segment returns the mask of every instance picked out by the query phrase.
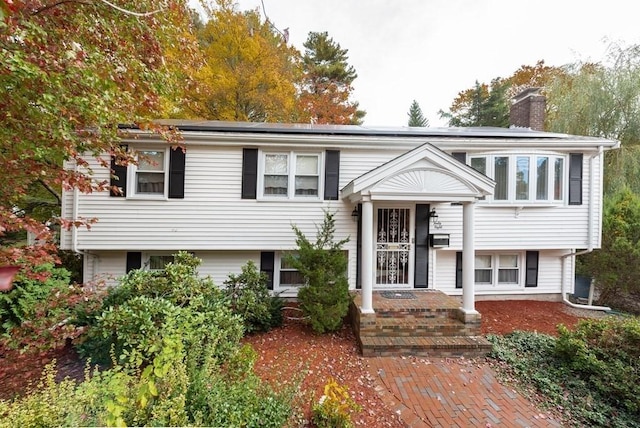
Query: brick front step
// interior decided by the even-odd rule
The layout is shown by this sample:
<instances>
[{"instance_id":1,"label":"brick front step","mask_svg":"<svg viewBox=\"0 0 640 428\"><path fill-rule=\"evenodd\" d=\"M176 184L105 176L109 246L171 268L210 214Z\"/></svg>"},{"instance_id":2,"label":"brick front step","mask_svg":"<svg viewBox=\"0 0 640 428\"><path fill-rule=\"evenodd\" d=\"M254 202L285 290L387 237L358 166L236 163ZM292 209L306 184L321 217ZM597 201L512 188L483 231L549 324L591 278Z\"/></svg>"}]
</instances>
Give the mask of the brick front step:
<instances>
[{"instance_id":1,"label":"brick front step","mask_svg":"<svg viewBox=\"0 0 640 428\"><path fill-rule=\"evenodd\" d=\"M380 337L360 336L359 341L362 355L366 357L383 356L399 356L408 355L428 357L458 357L463 356L469 358L487 355L491 350L492 346L484 337L480 336L426 337Z\"/></svg>"},{"instance_id":2,"label":"brick front step","mask_svg":"<svg viewBox=\"0 0 640 428\"><path fill-rule=\"evenodd\" d=\"M411 318L407 317L401 318L383 318L377 317L374 325L369 325L360 329L360 336L463 336L469 334L469 330L465 324L455 319L443 318L429 319L431 318Z\"/></svg>"}]
</instances>

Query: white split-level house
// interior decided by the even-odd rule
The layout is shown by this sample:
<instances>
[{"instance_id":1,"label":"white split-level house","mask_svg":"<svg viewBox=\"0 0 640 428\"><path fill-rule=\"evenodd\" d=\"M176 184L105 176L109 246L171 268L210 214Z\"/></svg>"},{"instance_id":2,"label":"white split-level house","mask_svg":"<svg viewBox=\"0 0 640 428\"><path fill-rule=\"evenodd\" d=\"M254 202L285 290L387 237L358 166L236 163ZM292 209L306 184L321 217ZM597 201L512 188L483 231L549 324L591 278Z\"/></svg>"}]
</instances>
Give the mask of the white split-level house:
<instances>
[{"instance_id":1,"label":"white split-level house","mask_svg":"<svg viewBox=\"0 0 640 428\"><path fill-rule=\"evenodd\" d=\"M220 285L251 259L269 276L269 287L283 296L295 296L302 278L285 263L282 255L296 248L292 225L296 225L312 240L327 210L336 214L336 240L351 238L344 248L347 254L350 289L362 289L362 312L372 311L372 290L438 289L452 296L461 296L462 308L473 313L475 299L502 298L535 298L560 300L574 290L575 252L601 246L603 152L619 147L613 140L541 132L526 128L392 128L195 121L163 121L180 129L185 150L172 148L156 134L130 127L122 143L145 158L136 167L112 164L115 177L94 161L92 165L96 180L111 180L122 192L64 192L62 214L69 219L98 218L90 230L78 228L61 233L61 247L84 255L84 281L114 283L132 268L161 269L177 250L188 250L204 261L198 271Z\"/></svg>"}]
</instances>

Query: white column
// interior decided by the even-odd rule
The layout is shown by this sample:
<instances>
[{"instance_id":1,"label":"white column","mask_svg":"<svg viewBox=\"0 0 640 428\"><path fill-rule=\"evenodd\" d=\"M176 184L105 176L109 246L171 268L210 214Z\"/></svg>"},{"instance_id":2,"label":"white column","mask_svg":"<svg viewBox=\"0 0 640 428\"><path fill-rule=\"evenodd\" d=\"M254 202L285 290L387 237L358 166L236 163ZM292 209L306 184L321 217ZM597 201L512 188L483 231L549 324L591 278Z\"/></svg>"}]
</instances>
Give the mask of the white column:
<instances>
[{"instance_id":1,"label":"white column","mask_svg":"<svg viewBox=\"0 0 640 428\"><path fill-rule=\"evenodd\" d=\"M374 255L373 242L373 205L370 199L367 198L362 201L362 224L361 231L362 235L361 240L362 245L361 250L361 274L362 300L361 313L374 313L372 301L373 299L373 259Z\"/></svg>"},{"instance_id":2,"label":"white column","mask_svg":"<svg viewBox=\"0 0 640 428\"><path fill-rule=\"evenodd\" d=\"M465 202L463 205L463 244L462 267L462 308L466 314L477 313L475 309L475 292L474 288L475 282L475 257L474 234L475 222L474 218L475 202Z\"/></svg>"}]
</instances>

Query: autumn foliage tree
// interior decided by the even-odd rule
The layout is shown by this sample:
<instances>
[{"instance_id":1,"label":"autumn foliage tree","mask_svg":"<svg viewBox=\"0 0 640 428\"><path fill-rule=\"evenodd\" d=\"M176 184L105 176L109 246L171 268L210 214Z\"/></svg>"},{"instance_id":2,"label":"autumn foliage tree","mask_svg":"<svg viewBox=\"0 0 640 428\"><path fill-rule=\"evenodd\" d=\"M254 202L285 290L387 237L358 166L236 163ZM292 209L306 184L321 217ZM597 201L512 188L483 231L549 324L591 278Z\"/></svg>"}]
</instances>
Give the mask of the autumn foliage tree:
<instances>
[{"instance_id":1,"label":"autumn foliage tree","mask_svg":"<svg viewBox=\"0 0 640 428\"><path fill-rule=\"evenodd\" d=\"M447 111L439 110L440 117L447 120L450 126L488 126L507 127L509 123L509 109L511 99L529 87L542 87L545 94L545 88L558 78L566 75L565 70L561 67L546 66L542 59L533 66L523 65L510 76L505 78L499 77L492 80L489 84L476 81L474 87L459 92Z\"/></svg>"},{"instance_id":2,"label":"autumn foliage tree","mask_svg":"<svg viewBox=\"0 0 640 428\"><path fill-rule=\"evenodd\" d=\"M320 124L360 124L366 112L358 109L359 103L350 100L353 91L352 83L358 77L354 67L348 64L348 50L344 49L325 32L310 32L304 46L306 50L303 56L304 75L300 100L304 114L309 121Z\"/></svg>"},{"instance_id":3,"label":"autumn foliage tree","mask_svg":"<svg viewBox=\"0 0 640 428\"><path fill-rule=\"evenodd\" d=\"M282 35L272 27L268 21L262 20L258 10L237 11L234 2L230 0L219 0L214 4L207 5L206 10L209 18L198 33L204 58L204 64L195 75L202 85L199 92L193 94L190 110L196 116L211 120L246 121L292 122L297 119L296 85L300 77L300 62L299 53L295 48L288 46Z\"/></svg>"},{"instance_id":4,"label":"autumn foliage tree","mask_svg":"<svg viewBox=\"0 0 640 428\"><path fill-rule=\"evenodd\" d=\"M52 258L51 230L42 219L30 217L25 211L25 197L34 187L58 200L61 188L90 192L106 189L108 183L94 181L82 154L96 157L103 166L109 167L109 158L103 154L119 151L119 123L147 123L149 119L163 116L163 96L175 96L176 80L185 79L184 66L188 63L193 39L188 36L190 23L188 9L184 0L157 1L153 0L119 1L115 4L103 0L63 1L3 1L0 24L0 156L0 240L0 265L40 263ZM30 231L37 237L37 245L23 246L8 245L4 238L17 231ZM178 49L183 53L180 64L168 63L169 53ZM71 226L70 222L60 218L63 226ZM65 163L76 168L64 169ZM165 133L171 141L172 133Z\"/></svg>"},{"instance_id":5,"label":"autumn foliage tree","mask_svg":"<svg viewBox=\"0 0 640 428\"><path fill-rule=\"evenodd\" d=\"M485 126L504 127L508 126L509 118L509 109L505 94L509 85L501 78L495 78L489 85L476 82L473 88L460 92L452 104L448 112L440 111L440 117L448 120L449 126L460 126L464 127L473 126Z\"/></svg>"}]
</instances>

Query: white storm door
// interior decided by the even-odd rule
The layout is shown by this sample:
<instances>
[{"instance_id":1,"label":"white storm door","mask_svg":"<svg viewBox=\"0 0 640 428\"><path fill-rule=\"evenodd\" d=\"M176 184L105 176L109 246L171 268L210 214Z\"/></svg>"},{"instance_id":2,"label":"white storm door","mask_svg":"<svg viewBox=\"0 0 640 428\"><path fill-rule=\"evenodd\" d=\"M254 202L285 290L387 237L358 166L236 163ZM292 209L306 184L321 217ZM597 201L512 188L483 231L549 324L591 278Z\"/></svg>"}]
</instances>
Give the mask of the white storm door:
<instances>
[{"instance_id":1,"label":"white storm door","mask_svg":"<svg viewBox=\"0 0 640 428\"><path fill-rule=\"evenodd\" d=\"M376 252L375 256L376 272L376 286L383 288L395 288L412 287L413 281L414 256L413 252L414 232L412 210L408 208L377 208L376 213Z\"/></svg>"}]
</instances>

